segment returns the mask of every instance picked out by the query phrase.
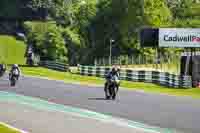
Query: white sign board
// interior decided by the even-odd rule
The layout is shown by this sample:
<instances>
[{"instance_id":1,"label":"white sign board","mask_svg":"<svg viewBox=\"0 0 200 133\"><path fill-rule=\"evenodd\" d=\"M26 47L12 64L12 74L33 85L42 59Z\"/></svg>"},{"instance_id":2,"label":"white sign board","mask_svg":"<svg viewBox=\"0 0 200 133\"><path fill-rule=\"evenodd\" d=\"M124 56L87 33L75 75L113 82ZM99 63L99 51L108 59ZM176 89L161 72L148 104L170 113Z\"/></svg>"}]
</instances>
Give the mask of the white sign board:
<instances>
[{"instance_id":1,"label":"white sign board","mask_svg":"<svg viewBox=\"0 0 200 133\"><path fill-rule=\"evenodd\" d=\"M159 47L200 47L200 28L160 28L159 31Z\"/></svg>"}]
</instances>

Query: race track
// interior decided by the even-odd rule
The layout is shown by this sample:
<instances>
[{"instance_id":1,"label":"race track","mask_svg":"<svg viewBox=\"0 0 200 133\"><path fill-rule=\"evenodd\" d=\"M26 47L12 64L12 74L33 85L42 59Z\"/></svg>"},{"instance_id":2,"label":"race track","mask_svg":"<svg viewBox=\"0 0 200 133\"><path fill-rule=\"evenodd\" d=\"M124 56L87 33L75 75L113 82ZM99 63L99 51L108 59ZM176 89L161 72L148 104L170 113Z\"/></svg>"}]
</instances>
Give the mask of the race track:
<instances>
[{"instance_id":1,"label":"race track","mask_svg":"<svg viewBox=\"0 0 200 133\"><path fill-rule=\"evenodd\" d=\"M116 101L108 100L104 100L104 92L102 87L92 87L80 85L70 84L66 84L62 82L34 78L26 77L21 77L21 78L16 87L9 87L6 75L4 78L0 78L0 91L13 92L22 95L35 97L50 101L52 102L70 106L86 109L93 111L98 112L116 117L124 118L138 122L144 123L149 125L156 126L163 128L167 128L174 129L180 132L187 133L200 133L200 125L199 127L200 119L199 115L200 113L200 100L198 100L186 97L177 97L164 95L150 94L136 91L122 90L122 88L119 92L119 96Z\"/></svg>"}]
</instances>

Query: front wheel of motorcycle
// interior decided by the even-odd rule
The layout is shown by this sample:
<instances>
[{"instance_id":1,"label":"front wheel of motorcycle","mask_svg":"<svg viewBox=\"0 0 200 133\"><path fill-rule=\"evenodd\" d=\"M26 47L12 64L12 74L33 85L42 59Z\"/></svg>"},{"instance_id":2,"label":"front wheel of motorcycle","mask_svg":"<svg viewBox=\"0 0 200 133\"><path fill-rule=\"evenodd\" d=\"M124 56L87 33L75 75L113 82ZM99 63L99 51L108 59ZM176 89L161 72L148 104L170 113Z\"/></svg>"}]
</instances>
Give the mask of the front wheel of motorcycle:
<instances>
[{"instance_id":1,"label":"front wheel of motorcycle","mask_svg":"<svg viewBox=\"0 0 200 133\"><path fill-rule=\"evenodd\" d=\"M110 98L110 96L106 96L106 100L109 100Z\"/></svg>"},{"instance_id":2,"label":"front wheel of motorcycle","mask_svg":"<svg viewBox=\"0 0 200 133\"><path fill-rule=\"evenodd\" d=\"M11 81L10 85L12 86L15 86L16 82L16 79L11 79L10 83Z\"/></svg>"},{"instance_id":3,"label":"front wheel of motorcycle","mask_svg":"<svg viewBox=\"0 0 200 133\"><path fill-rule=\"evenodd\" d=\"M110 99L110 95L108 93L110 92L106 92L110 90L108 90L105 91L105 96L106 100L109 100Z\"/></svg>"},{"instance_id":4,"label":"front wheel of motorcycle","mask_svg":"<svg viewBox=\"0 0 200 133\"><path fill-rule=\"evenodd\" d=\"M112 96L112 100L115 100L116 96L115 89Z\"/></svg>"}]
</instances>

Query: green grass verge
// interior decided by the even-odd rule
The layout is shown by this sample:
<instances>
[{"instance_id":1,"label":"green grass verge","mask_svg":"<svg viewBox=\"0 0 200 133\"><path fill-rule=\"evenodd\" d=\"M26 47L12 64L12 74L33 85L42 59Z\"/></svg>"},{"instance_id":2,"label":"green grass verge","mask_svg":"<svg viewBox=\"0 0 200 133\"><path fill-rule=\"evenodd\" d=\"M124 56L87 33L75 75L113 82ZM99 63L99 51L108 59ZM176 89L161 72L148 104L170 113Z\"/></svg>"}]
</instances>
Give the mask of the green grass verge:
<instances>
[{"instance_id":1,"label":"green grass verge","mask_svg":"<svg viewBox=\"0 0 200 133\"><path fill-rule=\"evenodd\" d=\"M16 131L5 126L1 124L0 125L0 133L21 133L17 131Z\"/></svg>"},{"instance_id":2,"label":"green grass verge","mask_svg":"<svg viewBox=\"0 0 200 133\"><path fill-rule=\"evenodd\" d=\"M86 76L80 76L80 75L63 72L60 72L44 68L38 67L34 68L24 67L22 69L23 74L28 75L38 76L52 78L50 79L63 80L69 82L75 83L76 82L83 84L90 85L103 85L105 81L104 79L96 77ZM200 98L200 89L198 88L185 89L175 88L169 88L161 86L154 84L148 83L134 82L126 81L122 81L121 86L122 87L131 90L142 90L146 92L155 93L161 93L170 95L181 96L187 96L195 98Z\"/></svg>"},{"instance_id":3,"label":"green grass verge","mask_svg":"<svg viewBox=\"0 0 200 133\"><path fill-rule=\"evenodd\" d=\"M25 64L25 60L24 56L26 48L26 46L24 42L16 40L14 37L10 36L1 35L0 38L0 63L3 62L7 64Z\"/></svg>"}]
</instances>

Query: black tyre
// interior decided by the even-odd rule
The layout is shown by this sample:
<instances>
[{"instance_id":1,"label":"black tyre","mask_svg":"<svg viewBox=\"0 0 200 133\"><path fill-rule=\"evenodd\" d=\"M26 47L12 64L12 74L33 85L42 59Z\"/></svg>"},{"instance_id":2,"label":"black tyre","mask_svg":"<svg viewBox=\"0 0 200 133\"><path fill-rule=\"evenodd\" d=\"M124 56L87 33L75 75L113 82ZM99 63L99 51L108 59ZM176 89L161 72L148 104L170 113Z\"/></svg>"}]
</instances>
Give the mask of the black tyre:
<instances>
[{"instance_id":1,"label":"black tyre","mask_svg":"<svg viewBox=\"0 0 200 133\"><path fill-rule=\"evenodd\" d=\"M106 96L106 99L109 100L110 98L110 96Z\"/></svg>"},{"instance_id":2,"label":"black tyre","mask_svg":"<svg viewBox=\"0 0 200 133\"><path fill-rule=\"evenodd\" d=\"M108 90L105 90L105 97L107 100L110 99L110 94L109 96Z\"/></svg>"},{"instance_id":3,"label":"black tyre","mask_svg":"<svg viewBox=\"0 0 200 133\"><path fill-rule=\"evenodd\" d=\"M112 100L115 100L116 96L117 95L113 95L112 98Z\"/></svg>"},{"instance_id":4,"label":"black tyre","mask_svg":"<svg viewBox=\"0 0 200 133\"><path fill-rule=\"evenodd\" d=\"M109 89L109 96L112 97L113 93L113 86L110 86Z\"/></svg>"},{"instance_id":5,"label":"black tyre","mask_svg":"<svg viewBox=\"0 0 200 133\"><path fill-rule=\"evenodd\" d=\"M15 86L16 84L16 78L14 76L11 80L11 86Z\"/></svg>"},{"instance_id":6,"label":"black tyre","mask_svg":"<svg viewBox=\"0 0 200 133\"><path fill-rule=\"evenodd\" d=\"M112 89L112 99L115 100L116 95L115 86L113 86Z\"/></svg>"},{"instance_id":7,"label":"black tyre","mask_svg":"<svg viewBox=\"0 0 200 133\"><path fill-rule=\"evenodd\" d=\"M0 72L0 77L4 76L3 75L3 72Z\"/></svg>"},{"instance_id":8,"label":"black tyre","mask_svg":"<svg viewBox=\"0 0 200 133\"><path fill-rule=\"evenodd\" d=\"M14 80L13 82L12 80L10 85L12 86L15 86Z\"/></svg>"},{"instance_id":9,"label":"black tyre","mask_svg":"<svg viewBox=\"0 0 200 133\"><path fill-rule=\"evenodd\" d=\"M0 77L1 77L5 74L5 70L1 70L3 71L0 71Z\"/></svg>"}]
</instances>

